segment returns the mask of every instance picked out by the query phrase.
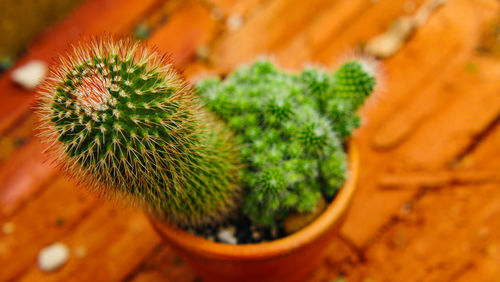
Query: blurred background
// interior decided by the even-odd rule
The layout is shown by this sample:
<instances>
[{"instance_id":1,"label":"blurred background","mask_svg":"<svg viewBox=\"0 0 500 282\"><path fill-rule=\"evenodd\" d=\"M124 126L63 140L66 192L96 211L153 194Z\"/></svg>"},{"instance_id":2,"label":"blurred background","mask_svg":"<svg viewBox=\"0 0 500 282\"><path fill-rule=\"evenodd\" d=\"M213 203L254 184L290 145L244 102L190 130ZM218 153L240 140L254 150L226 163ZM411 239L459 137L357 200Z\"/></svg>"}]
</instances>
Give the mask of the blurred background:
<instances>
[{"instance_id":1,"label":"blurred background","mask_svg":"<svg viewBox=\"0 0 500 282\"><path fill-rule=\"evenodd\" d=\"M357 194L345 224L328 249L326 258L309 281L500 281L500 2L496 0L307 0L8 0L1 0L0 6L0 177L0 281L199 281L196 276L157 236L142 213L97 199L59 174L53 166L44 162L43 147L34 136L32 110L35 92L53 58L71 43L89 34L116 33L134 36L170 53L190 81L207 74L224 74L262 54L273 57L282 67L298 70L312 63L332 68L344 59L354 55L378 58L381 71L380 86L376 95L361 112L365 122L354 137L361 151L361 168ZM55 271L44 271L37 259L42 248L55 243L63 245L66 252L64 265Z\"/></svg>"}]
</instances>

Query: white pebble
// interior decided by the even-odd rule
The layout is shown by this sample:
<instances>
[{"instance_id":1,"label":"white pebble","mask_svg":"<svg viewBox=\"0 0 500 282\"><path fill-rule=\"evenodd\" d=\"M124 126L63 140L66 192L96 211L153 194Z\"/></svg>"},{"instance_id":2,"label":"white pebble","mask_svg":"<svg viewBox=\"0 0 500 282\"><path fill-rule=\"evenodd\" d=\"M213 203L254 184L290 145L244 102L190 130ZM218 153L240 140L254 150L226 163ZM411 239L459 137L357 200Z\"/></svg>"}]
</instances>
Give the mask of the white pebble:
<instances>
[{"instance_id":1,"label":"white pebble","mask_svg":"<svg viewBox=\"0 0 500 282\"><path fill-rule=\"evenodd\" d=\"M32 90L36 88L45 78L47 74L47 65L44 61L34 60L24 65L19 67L12 72L11 76L12 80L28 90Z\"/></svg>"},{"instance_id":2,"label":"white pebble","mask_svg":"<svg viewBox=\"0 0 500 282\"><path fill-rule=\"evenodd\" d=\"M373 38L367 42L364 49L365 53L374 57L379 58L387 58L393 55L402 47L405 42L409 37L415 30L417 26L417 22L413 17L407 16L402 16L394 21L387 31Z\"/></svg>"},{"instance_id":3,"label":"white pebble","mask_svg":"<svg viewBox=\"0 0 500 282\"><path fill-rule=\"evenodd\" d=\"M399 50L402 46L404 42L402 38L395 35L391 33L384 33L377 36L370 40L366 45L364 51L368 54L377 58L386 58L390 57Z\"/></svg>"},{"instance_id":4,"label":"white pebble","mask_svg":"<svg viewBox=\"0 0 500 282\"><path fill-rule=\"evenodd\" d=\"M217 237L222 242L234 245L237 244L237 239L234 234L235 233L234 228L225 228L223 229L222 229L218 232Z\"/></svg>"},{"instance_id":5,"label":"white pebble","mask_svg":"<svg viewBox=\"0 0 500 282\"><path fill-rule=\"evenodd\" d=\"M55 243L40 250L38 257L38 265L40 269L46 272L50 272L55 270L59 268L68 260L69 254L69 250L67 246L62 243Z\"/></svg>"}]
</instances>

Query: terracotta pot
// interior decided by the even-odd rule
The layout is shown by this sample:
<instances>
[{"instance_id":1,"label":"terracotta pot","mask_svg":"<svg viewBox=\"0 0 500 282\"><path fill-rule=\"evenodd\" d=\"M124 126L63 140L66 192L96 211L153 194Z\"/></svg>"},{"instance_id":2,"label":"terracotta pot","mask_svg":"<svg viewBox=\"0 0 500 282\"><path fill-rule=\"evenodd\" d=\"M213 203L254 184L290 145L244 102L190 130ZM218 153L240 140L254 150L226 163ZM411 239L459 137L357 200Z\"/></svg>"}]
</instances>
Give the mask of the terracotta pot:
<instances>
[{"instance_id":1,"label":"terracotta pot","mask_svg":"<svg viewBox=\"0 0 500 282\"><path fill-rule=\"evenodd\" d=\"M165 241L206 281L233 281L242 282L246 281L257 282L271 281L275 282L282 281L304 281L308 275L322 259L323 252L338 231L344 219L354 194L358 175L359 159L356 147L351 144L349 151L349 170L348 179L339 193L322 214L313 222L299 231L284 238L269 242L256 244L232 245L214 242L190 234L177 228L151 218L152 225Z\"/></svg>"}]
</instances>

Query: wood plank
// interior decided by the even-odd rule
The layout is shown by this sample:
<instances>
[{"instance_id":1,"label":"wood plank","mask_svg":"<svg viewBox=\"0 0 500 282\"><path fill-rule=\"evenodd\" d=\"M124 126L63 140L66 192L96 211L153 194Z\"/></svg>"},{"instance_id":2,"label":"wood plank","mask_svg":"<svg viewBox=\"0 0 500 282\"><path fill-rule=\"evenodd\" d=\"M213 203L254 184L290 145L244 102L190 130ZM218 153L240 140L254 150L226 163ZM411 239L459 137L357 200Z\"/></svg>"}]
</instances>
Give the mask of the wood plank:
<instances>
[{"instance_id":1,"label":"wood plank","mask_svg":"<svg viewBox=\"0 0 500 282\"><path fill-rule=\"evenodd\" d=\"M42 189L49 180L52 180L56 172L53 166L46 162L46 156L41 153L45 147L38 142L34 141L20 150L18 150L14 156L10 158L8 166L0 170L0 219L13 213L25 202L40 189Z\"/></svg>"},{"instance_id":2,"label":"wood plank","mask_svg":"<svg viewBox=\"0 0 500 282\"><path fill-rule=\"evenodd\" d=\"M352 56L356 53L356 47L364 41L382 32L398 17L405 14L403 10L406 1L398 0L384 1L343 1L337 2L332 6L318 15L299 35L294 37L288 44L284 45L276 52L278 61L283 62L286 67L302 67L303 62L312 63L317 63L329 66ZM420 0L414 2L417 7L424 1Z\"/></svg>"},{"instance_id":3,"label":"wood plank","mask_svg":"<svg viewBox=\"0 0 500 282\"><path fill-rule=\"evenodd\" d=\"M430 20L398 54L384 63L387 73L387 89L391 90L378 97L362 111L363 115L369 118L364 127L358 131L355 137L360 145L361 165L359 189L348 217L342 231L345 236L350 238L359 246L367 245L377 232L405 202L411 199L418 191L380 191L376 185L378 177L389 171L419 169L422 165L429 169L444 166L474 140L474 135L469 133L472 128L477 132L486 127L488 122L494 118L491 112L476 120L468 120L465 127L457 126L468 116L481 115L482 99L489 99L493 88L471 89L468 83L484 83L484 78L470 77L464 68L469 58L461 53L471 53L474 49L481 22L486 21L496 11L469 1L456 0L448 3L435 14ZM401 146L391 151L378 152L372 146L371 141L381 127L398 115L414 116L419 114L407 112L416 110L410 104L417 101L421 103L420 113L425 117L427 103L450 104L447 111L453 111L455 117L448 113L445 119L439 112L439 123L434 116L422 125L422 129L409 136ZM442 67L455 59L460 61L452 63L456 66L464 66L449 70L445 78L438 75L442 72ZM433 76L438 76L440 83L432 86L434 90L422 88L432 84ZM451 82L454 95L445 91ZM449 101L450 94L456 97L453 101ZM372 215L368 221L365 214ZM427 100L419 98L420 95L425 96ZM487 85L495 84L492 79ZM463 104L475 105L469 108ZM456 142L454 137L461 137ZM439 49L433 48L439 44ZM458 75L462 80L456 79ZM474 95L469 94L474 91Z\"/></svg>"},{"instance_id":4,"label":"wood plank","mask_svg":"<svg viewBox=\"0 0 500 282\"><path fill-rule=\"evenodd\" d=\"M306 2L293 0L289 1L281 0L277 0L265 5L260 6L258 11L255 12L253 17L246 19L241 28L236 31L227 33L214 43L210 60L216 67L222 71L229 71L237 65L246 62L255 58L255 56L264 53L268 53L286 44L322 11L333 5L336 1L329 1L315 0ZM286 15L286 22L280 20L275 15Z\"/></svg>"},{"instance_id":5,"label":"wood plank","mask_svg":"<svg viewBox=\"0 0 500 282\"><path fill-rule=\"evenodd\" d=\"M500 237L499 228L500 202L497 197L493 197L500 187L496 185L484 185L480 186L457 187L448 186L427 194L414 205L410 214L399 216L396 224L381 235L380 239L369 248L366 253L367 260L366 267L361 267L352 272L349 279L355 281L368 277L376 281L401 281L409 278L413 281L455 281L465 272L470 271L474 272L472 268L483 258L488 257L487 251L490 245L498 245ZM472 281L492 281L488 280L473 279ZM498 257L498 254L491 254L491 258Z\"/></svg>"},{"instance_id":6,"label":"wood plank","mask_svg":"<svg viewBox=\"0 0 500 282\"><path fill-rule=\"evenodd\" d=\"M357 134L362 153L361 186L342 234L358 246L367 247L368 262L364 263L342 242L335 240L329 250L330 255L312 277L311 281L330 280L350 272L349 279L406 280L414 270L416 279L454 280L458 278L485 278L498 277L494 267L498 257L496 250L499 234L490 231L484 243L470 230L460 230L461 225L479 229L488 224L498 231L498 204L493 196L498 187L494 185L478 185L471 187L452 187L452 193L437 191L420 197L418 189L387 191L378 189L377 179L386 173L419 169L446 168L449 162L461 154L498 117L500 101L493 94L499 90L495 82L500 73L499 66L492 61L472 56L481 24L498 10L498 3L491 1L454 0L448 3L424 26L396 56L384 62L387 74L387 92L377 97L380 101L363 109L363 114L370 119ZM326 65L335 64L338 56L362 41L384 29L393 18L402 13L402 1L390 0L373 3L369 1L314 1L310 4L280 1L262 3L252 8L241 29L224 33L220 39L216 37L220 28L202 3L188 1L162 25L156 29L149 41L162 49L171 51L191 78L203 71L225 71L263 52L273 52L280 63L288 67L300 67L306 61L317 61ZM7 278L19 277L27 281L58 281L79 280L116 281L126 279L137 281L193 281L194 275L173 256L168 248L163 247L141 213L105 204L78 205L80 191L75 191L63 197L63 207L69 208L72 230L36 227L34 234L44 233L40 242L31 235L22 235L19 244L0 236L0 264L3 255L11 260L13 250L19 250L22 244L27 244L27 257L7 264L12 270ZM23 199L11 208L0 221L12 220L16 227L15 236L21 231L30 234L33 218L49 224L61 209L44 214L43 209L59 203L59 195L52 185L38 194L22 193L7 198ZM37 181L48 172L29 173L40 168L39 144L28 142L9 157L9 168L0 162L0 187L35 187ZM68 244L73 252L70 261L60 270L51 274L41 273L34 264L37 249L55 240L60 240ZM190 63L198 47L213 42L212 67L199 62ZM0 125L10 124L5 130L9 131L26 111L9 110ZM131 24L151 12L152 5L127 20ZM451 248L458 245L470 249L475 262L463 257L463 250ZM407 202L416 202L413 215L399 209ZM75 248L87 247L87 256L81 260L74 255ZM466 72L465 67L472 60L479 70L474 73ZM29 175L30 182L17 186L15 179L25 179L16 175ZM120 9L106 24L119 20L126 8ZM466 157L471 166L482 164L481 158ZM437 206L452 210L451 214L435 214ZM31 99L27 92L15 90L24 95L13 99ZM387 225L396 213L396 225ZM401 258L405 265L394 262L394 257ZM499 153L486 150L490 158ZM465 216L477 212L476 220ZM121 29L130 30L132 25L124 24ZM220 6L234 7L222 0ZM448 221L441 229L432 227ZM10 188L9 191L23 191L23 188ZM456 240L442 241L456 235ZM456 265L447 264L446 260L454 261ZM428 256L429 260L417 261Z\"/></svg>"},{"instance_id":7,"label":"wood plank","mask_svg":"<svg viewBox=\"0 0 500 282\"><path fill-rule=\"evenodd\" d=\"M172 58L177 66L182 66L192 59L197 49L200 45L205 44L215 35L216 22L212 17L209 11L197 1L186 1L171 17L165 24L156 30L148 40L164 52L172 54Z\"/></svg>"},{"instance_id":8,"label":"wood plank","mask_svg":"<svg viewBox=\"0 0 500 282\"><path fill-rule=\"evenodd\" d=\"M16 123L14 127L9 128L9 130L1 131L0 129L0 170L8 164L8 160L12 157L15 152L21 148L27 145L34 135L33 128L33 124L34 120L32 114L26 111Z\"/></svg>"},{"instance_id":9,"label":"wood plank","mask_svg":"<svg viewBox=\"0 0 500 282\"><path fill-rule=\"evenodd\" d=\"M145 257L151 253L160 243L160 239L142 213L129 208L118 207L109 203L105 203L94 210L74 227L71 233L61 236L53 236L53 240L57 240L67 244L72 251L71 257L65 265L59 271L48 273L41 272L33 263L19 280L24 281L121 281L126 278L129 272L137 267ZM83 248L87 251L83 258L76 257L74 253L77 248Z\"/></svg>"},{"instance_id":10,"label":"wood plank","mask_svg":"<svg viewBox=\"0 0 500 282\"><path fill-rule=\"evenodd\" d=\"M151 256L144 261L135 273L127 280L135 282L162 281L176 281L181 282L186 281L196 281L197 277L193 272L190 267L186 265L184 261L171 250L168 246L161 245L156 249L155 249Z\"/></svg>"},{"instance_id":11,"label":"wood plank","mask_svg":"<svg viewBox=\"0 0 500 282\"><path fill-rule=\"evenodd\" d=\"M225 17L233 15L248 16L252 9L253 9L260 5L265 5L266 2L269 2L273 0L241 0L237 1L231 0L202 0L206 3L213 9L217 9L221 11ZM217 12L216 10L212 12Z\"/></svg>"},{"instance_id":12,"label":"wood plank","mask_svg":"<svg viewBox=\"0 0 500 282\"><path fill-rule=\"evenodd\" d=\"M494 281L500 273L497 266L500 255L500 200L498 196L500 187L498 183L477 185L448 185L429 191L405 210L398 213L396 223L385 231L366 251L367 262L354 270L348 278L356 281L368 277L376 281L392 280L397 281L411 277L415 280L438 281ZM500 127L497 126L475 151L457 165L465 169L500 169Z\"/></svg>"},{"instance_id":13,"label":"wood plank","mask_svg":"<svg viewBox=\"0 0 500 282\"><path fill-rule=\"evenodd\" d=\"M36 201L32 201L22 209L10 217L0 218L0 227L8 222L14 225L14 232L10 234L0 234L0 263L2 266L2 271L0 271L0 281L9 281L14 280L21 276L28 267L35 264L38 251L43 247L50 244L56 240L58 240L66 234L71 233L75 227L79 225L81 218L83 218L95 208L99 202L94 197L87 197L87 193L81 189L76 189L69 181L62 178L56 178L36 199Z\"/></svg>"},{"instance_id":14,"label":"wood plank","mask_svg":"<svg viewBox=\"0 0 500 282\"><path fill-rule=\"evenodd\" d=\"M51 179L55 172L53 168L45 162L46 158L42 153L44 147L35 138L33 128L34 119L31 112L27 112L7 131L0 135L0 156L0 219L11 214L24 202L30 198L30 195L35 194L38 189L44 186Z\"/></svg>"},{"instance_id":15,"label":"wood plank","mask_svg":"<svg viewBox=\"0 0 500 282\"><path fill-rule=\"evenodd\" d=\"M325 252L327 254L325 260L311 274L308 278L307 282L328 281L336 281L335 279L344 277L348 273L354 269L356 265L362 261L361 255L342 239L336 236L332 241Z\"/></svg>"}]
</instances>

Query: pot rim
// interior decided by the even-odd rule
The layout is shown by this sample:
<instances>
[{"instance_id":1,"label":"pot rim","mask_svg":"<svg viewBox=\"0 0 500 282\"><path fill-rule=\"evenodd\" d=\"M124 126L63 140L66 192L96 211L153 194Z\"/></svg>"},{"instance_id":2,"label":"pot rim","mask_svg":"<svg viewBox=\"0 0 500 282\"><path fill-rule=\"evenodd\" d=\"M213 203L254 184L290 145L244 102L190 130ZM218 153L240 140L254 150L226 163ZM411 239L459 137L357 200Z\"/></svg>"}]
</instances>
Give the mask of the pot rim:
<instances>
[{"instance_id":1,"label":"pot rim","mask_svg":"<svg viewBox=\"0 0 500 282\"><path fill-rule=\"evenodd\" d=\"M342 188L337 195L321 215L308 225L300 230L290 235L276 240L254 244L248 244L234 245L223 243L210 241L204 238L191 234L172 225L164 222L160 222L151 216L149 218L154 228L158 233L163 235L172 244L183 249L205 256L237 260L260 259L268 257L274 257L287 254L300 247L311 243L326 231L341 218L347 210L355 192L359 169L359 155L357 147L353 141L349 141L347 178Z\"/></svg>"}]
</instances>

